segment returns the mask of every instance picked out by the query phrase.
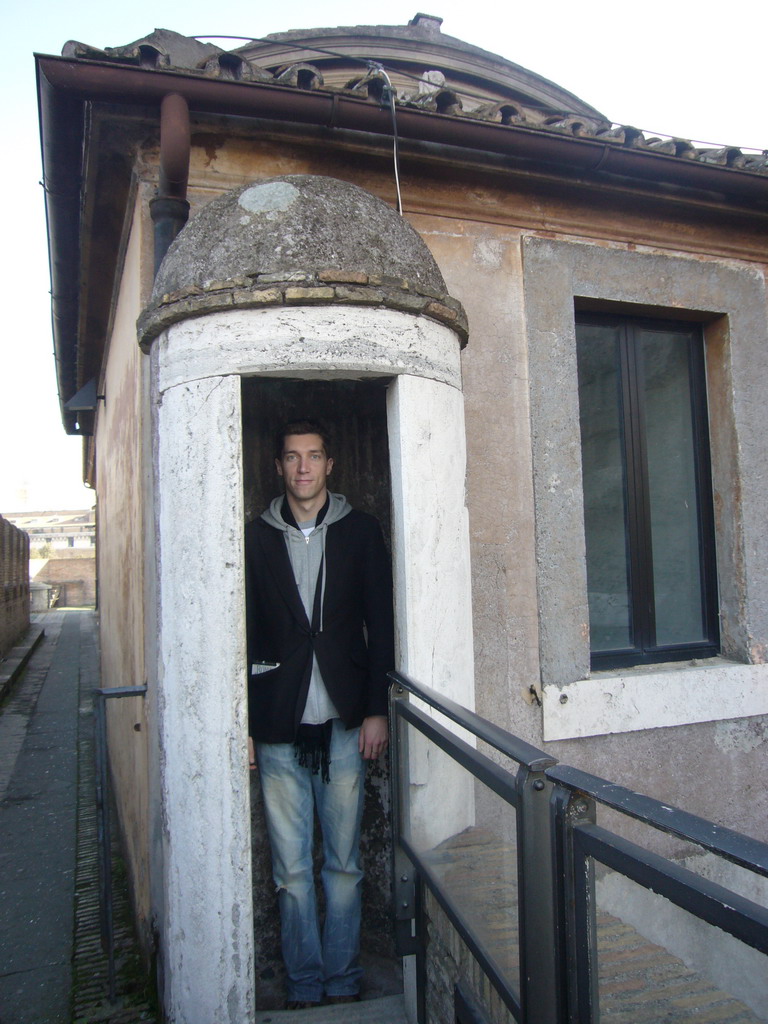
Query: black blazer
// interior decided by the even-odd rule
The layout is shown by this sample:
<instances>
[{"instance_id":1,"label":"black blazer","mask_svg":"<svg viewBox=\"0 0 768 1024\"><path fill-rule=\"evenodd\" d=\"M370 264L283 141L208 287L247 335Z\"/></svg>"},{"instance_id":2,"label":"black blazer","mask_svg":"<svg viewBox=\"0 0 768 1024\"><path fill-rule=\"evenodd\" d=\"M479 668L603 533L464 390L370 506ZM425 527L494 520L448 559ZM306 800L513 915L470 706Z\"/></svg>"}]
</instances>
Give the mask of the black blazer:
<instances>
[{"instance_id":1,"label":"black blazer","mask_svg":"<svg viewBox=\"0 0 768 1024\"><path fill-rule=\"evenodd\" d=\"M394 638L391 565L376 518L355 509L327 527L325 555L327 561L322 630L320 625L320 593L323 569L319 572L311 623L308 619L295 581L283 534L259 517L246 526L245 539L250 735L259 742L294 742L306 701L314 653L330 697L348 729L359 725L366 716L387 714L387 672L394 667ZM258 661L279 663L277 668L251 676L251 665Z\"/></svg>"}]
</instances>

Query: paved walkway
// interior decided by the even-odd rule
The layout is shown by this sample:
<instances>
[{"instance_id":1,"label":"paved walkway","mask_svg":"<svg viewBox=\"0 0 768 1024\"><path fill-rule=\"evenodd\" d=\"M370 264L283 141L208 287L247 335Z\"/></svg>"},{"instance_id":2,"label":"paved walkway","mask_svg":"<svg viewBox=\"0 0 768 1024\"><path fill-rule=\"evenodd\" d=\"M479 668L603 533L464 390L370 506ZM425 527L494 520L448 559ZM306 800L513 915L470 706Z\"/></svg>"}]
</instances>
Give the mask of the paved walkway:
<instances>
[{"instance_id":1,"label":"paved walkway","mask_svg":"<svg viewBox=\"0 0 768 1024\"><path fill-rule=\"evenodd\" d=\"M138 955L129 929L126 893L116 892L118 974L117 999L111 1004L107 997L107 961L100 944L96 848L92 692L98 684L98 656L94 613L86 610L57 610L35 617L34 627L44 626L45 636L33 652L20 678L14 682L0 715L0 1024L137 1024L154 1020L143 991L136 989Z\"/></svg>"},{"instance_id":2,"label":"paved walkway","mask_svg":"<svg viewBox=\"0 0 768 1024\"><path fill-rule=\"evenodd\" d=\"M635 928L596 908L599 1017L608 1024L761 1024L768 1019L768 1013L752 1011L734 995L719 990L711 980L689 967L664 947L648 941ZM519 957L517 923L516 849L498 838L493 829L471 827L441 843L431 854L431 867L473 931L509 979L519 978ZM427 897L427 911L446 949L451 942L452 927L432 895Z\"/></svg>"},{"instance_id":3,"label":"paved walkway","mask_svg":"<svg viewBox=\"0 0 768 1024\"><path fill-rule=\"evenodd\" d=\"M0 833L3 839L0 860L0 946L1 953L0 1004L3 1024L38 1024L68 1020L71 973L76 821L79 619L58 613L46 621L47 635L29 664L16 691L11 696L0 719L0 748L3 752L0 781ZM59 652L54 665L52 659L55 650Z\"/></svg>"}]
</instances>

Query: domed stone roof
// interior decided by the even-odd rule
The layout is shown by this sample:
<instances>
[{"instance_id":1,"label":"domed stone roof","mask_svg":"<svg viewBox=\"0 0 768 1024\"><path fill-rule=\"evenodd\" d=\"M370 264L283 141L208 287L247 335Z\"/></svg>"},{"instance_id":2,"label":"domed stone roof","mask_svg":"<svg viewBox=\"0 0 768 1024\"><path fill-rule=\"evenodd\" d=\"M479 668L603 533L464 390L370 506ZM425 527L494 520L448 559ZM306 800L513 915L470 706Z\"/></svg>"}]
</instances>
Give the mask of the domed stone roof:
<instances>
[{"instance_id":1,"label":"domed stone roof","mask_svg":"<svg viewBox=\"0 0 768 1024\"><path fill-rule=\"evenodd\" d=\"M159 269L150 303L138 322L141 344L145 348L168 324L224 308L312 304L353 304L393 308L443 321L466 339L466 321L460 304L448 296L440 270L425 243L407 221L382 200L353 184L323 176L289 175L255 182L218 196L196 214L175 239Z\"/></svg>"},{"instance_id":2,"label":"domed stone roof","mask_svg":"<svg viewBox=\"0 0 768 1024\"><path fill-rule=\"evenodd\" d=\"M207 281L230 279L246 275L336 270L362 270L369 274L396 276L419 282L436 291L445 292L444 281L429 250L414 229L386 203L357 186L329 177L294 174L253 183L219 196L202 209L179 235L163 262L156 281L155 294L177 290L190 285L204 286Z\"/></svg>"}]
</instances>

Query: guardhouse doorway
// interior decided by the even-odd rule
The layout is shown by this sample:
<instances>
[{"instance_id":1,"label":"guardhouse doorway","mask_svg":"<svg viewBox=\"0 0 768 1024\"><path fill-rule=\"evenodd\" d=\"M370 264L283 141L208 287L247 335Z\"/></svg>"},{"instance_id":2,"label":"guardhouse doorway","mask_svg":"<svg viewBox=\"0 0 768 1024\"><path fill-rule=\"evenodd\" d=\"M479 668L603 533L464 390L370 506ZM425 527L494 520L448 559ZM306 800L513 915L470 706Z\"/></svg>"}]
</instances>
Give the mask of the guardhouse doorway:
<instances>
[{"instance_id":1,"label":"guardhouse doorway","mask_svg":"<svg viewBox=\"0 0 768 1024\"><path fill-rule=\"evenodd\" d=\"M141 345L151 349L153 409L156 621L150 654L157 680L157 885L158 928L167 1018L242 1021L282 987L282 963L277 954L277 918L261 823L249 821L249 773L244 755L246 657L242 542L245 524L276 492L271 434L281 421L301 410L326 419L337 438L332 485L358 507L378 515L391 540L394 586L396 668L470 708L474 690L468 514L465 501L466 445L460 354L469 329L461 305L450 296L432 254L408 222L374 195L335 179L301 175L255 182L223 194L200 210L165 258L141 324ZM383 827L367 826L368 875L363 950L386 960L390 929L385 782L371 777ZM422 759L410 782L417 806L448 836L467 815L466 800ZM415 987L406 961L406 1001Z\"/></svg>"},{"instance_id":2,"label":"guardhouse doorway","mask_svg":"<svg viewBox=\"0 0 768 1024\"><path fill-rule=\"evenodd\" d=\"M274 466L274 435L281 425L291 419L310 418L322 421L332 436L334 465L328 489L344 495L354 507L374 515L380 521L386 542L391 551L391 491L386 402L388 379L346 380L292 380L251 377L242 379L244 522L255 518L283 488ZM389 816L389 764L384 758L368 767L362 835L362 849L364 873L361 954L364 970L363 993L387 995L402 989L401 962L394 952L390 880L391 830ZM255 995L258 1010L280 1006L284 997L284 978L280 944L278 903L271 875L270 855L258 777L251 777L251 825L253 892ZM318 884L321 912L322 891Z\"/></svg>"}]
</instances>

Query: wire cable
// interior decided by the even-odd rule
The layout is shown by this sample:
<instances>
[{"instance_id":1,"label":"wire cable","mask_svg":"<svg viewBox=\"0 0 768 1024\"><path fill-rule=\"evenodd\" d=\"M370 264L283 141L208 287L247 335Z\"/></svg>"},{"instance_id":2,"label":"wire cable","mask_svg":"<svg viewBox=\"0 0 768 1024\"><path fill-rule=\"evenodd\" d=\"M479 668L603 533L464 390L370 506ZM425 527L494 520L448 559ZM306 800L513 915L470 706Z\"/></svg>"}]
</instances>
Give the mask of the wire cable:
<instances>
[{"instance_id":1,"label":"wire cable","mask_svg":"<svg viewBox=\"0 0 768 1024\"><path fill-rule=\"evenodd\" d=\"M393 141L393 161L394 175L397 199L397 207L399 215L403 215L399 173L399 150L395 100L395 94L388 74L382 65L371 61L369 65L369 70L383 77L386 84L386 90L392 119Z\"/></svg>"},{"instance_id":2,"label":"wire cable","mask_svg":"<svg viewBox=\"0 0 768 1024\"><path fill-rule=\"evenodd\" d=\"M314 47L305 44L300 40L290 40L293 44L303 45L314 52L358 63L384 79L386 86L386 95L391 114L393 135L393 163L398 212L402 217L403 213L399 171L399 144L395 103L396 95L389 75L381 63ZM255 37L194 35L195 39L234 39L267 44L275 42L274 40L260 39ZM407 75L417 81L415 76Z\"/></svg>"}]
</instances>

